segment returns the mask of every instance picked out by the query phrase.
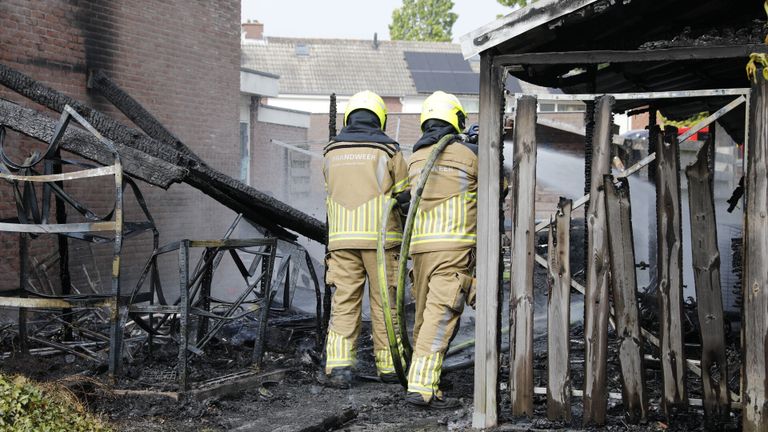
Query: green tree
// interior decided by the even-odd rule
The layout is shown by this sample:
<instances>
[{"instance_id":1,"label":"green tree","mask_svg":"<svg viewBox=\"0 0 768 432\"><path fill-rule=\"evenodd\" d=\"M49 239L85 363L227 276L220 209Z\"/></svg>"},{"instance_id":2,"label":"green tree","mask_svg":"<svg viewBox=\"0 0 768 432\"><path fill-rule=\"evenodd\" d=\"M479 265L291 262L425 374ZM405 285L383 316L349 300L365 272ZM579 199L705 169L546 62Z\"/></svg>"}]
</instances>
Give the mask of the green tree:
<instances>
[{"instance_id":1,"label":"green tree","mask_svg":"<svg viewBox=\"0 0 768 432\"><path fill-rule=\"evenodd\" d=\"M504 6L512 7L516 6L525 7L529 1L525 0L497 0L497 2ZM531 2L535 1L537 0L531 0Z\"/></svg>"},{"instance_id":2,"label":"green tree","mask_svg":"<svg viewBox=\"0 0 768 432\"><path fill-rule=\"evenodd\" d=\"M451 0L403 0L402 6L394 10L392 16L392 22L389 27L391 40L440 41L452 41L452 28L458 16L451 11L455 3Z\"/></svg>"}]
</instances>

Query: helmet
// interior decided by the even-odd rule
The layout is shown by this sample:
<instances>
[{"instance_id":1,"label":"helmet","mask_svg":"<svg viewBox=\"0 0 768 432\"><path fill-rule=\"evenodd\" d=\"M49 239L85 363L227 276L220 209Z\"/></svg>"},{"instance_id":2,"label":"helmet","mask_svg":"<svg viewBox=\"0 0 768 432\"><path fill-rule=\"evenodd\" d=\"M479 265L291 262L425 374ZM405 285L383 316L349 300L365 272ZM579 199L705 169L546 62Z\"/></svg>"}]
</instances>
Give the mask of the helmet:
<instances>
[{"instance_id":1,"label":"helmet","mask_svg":"<svg viewBox=\"0 0 768 432\"><path fill-rule=\"evenodd\" d=\"M357 110L362 109L368 110L377 116L380 122L381 129L384 130L386 124L387 112L386 104L380 96L371 91L366 90L357 93L350 98L347 104L344 116L344 125L347 125L348 118L351 113Z\"/></svg>"},{"instance_id":2,"label":"helmet","mask_svg":"<svg viewBox=\"0 0 768 432\"><path fill-rule=\"evenodd\" d=\"M420 121L422 127L427 120L434 119L442 120L452 125L458 133L461 133L464 126L464 121L466 117L466 112L457 97L452 94L446 93L442 91L437 91L425 99L423 103Z\"/></svg>"}]
</instances>

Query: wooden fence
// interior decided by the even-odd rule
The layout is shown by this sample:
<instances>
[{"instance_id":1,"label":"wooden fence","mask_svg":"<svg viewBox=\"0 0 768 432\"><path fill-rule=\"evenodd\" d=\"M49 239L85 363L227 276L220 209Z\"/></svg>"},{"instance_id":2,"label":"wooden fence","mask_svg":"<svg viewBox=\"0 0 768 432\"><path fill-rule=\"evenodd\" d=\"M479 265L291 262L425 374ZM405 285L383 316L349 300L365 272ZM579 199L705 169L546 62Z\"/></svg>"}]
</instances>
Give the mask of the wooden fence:
<instances>
[{"instance_id":1,"label":"wooden fence","mask_svg":"<svg viewBox=\"0 0 768 432\"><path fill-rule=\"evenodd\" d=\"M513 170L510 179L511 233L509 389L512 415L533 416L535 394L547 394L547 415L550 420L571 422L571 397L583 398L583 424L605 425L608 399L620 399L629 423L646 421L650 409L646 359L653 356L662 374L660 408L671 423L693 405L703 408L706 425L716 427L729 419L731 410L741 410L743 431L768 431L768 382L766 378L768 325L768 129L763 125L767 113L766 83L762 79L747 92L682 135L673 127L649 125L656 151L617 176L610 172L612 109L619 95L595 96L589 195L575 201L562 199L550 221L535 226L533 196L536 185L536 97L522 95L516 99ZM702 146L693 162L685 168L691 220L682 221L679 143L744 102L747 106L744 248L741 395L728 391L728 378L739 371L728 370L713 185L714 157L713 136ZM641 328L638 300L629 183L627 178L649 164L656 187L658 308L660 317L653 328ZM534 387L533 312L533 268L536 263L547 267L548 292L546 388ZM692 244L694 277L701 343L700 360L687 359L683 337L683 242ZM584 293L584 390L572 388L570 364L570 288ZM571 212L588 202L585 287L573 280L569 263L569 232ZM484 373L478 380L496 379L497 358L492 345L500 332L488 330L497 320L478 322L478 358ZM476 386L476 426L491 425L495 419L495 390L485 385ZM608 325L615 329L622 393L609 393L607 383ZM481 227L487 234L495 228L495 213L482 212L483 207L494 208L486 196L481 192ZM690 399L685 379L687 372L700 377L703 397ZM547 259L536 254L535 233L549 227ZM497 283L496 262L478 269L480 283ZM478 314L498 313L497 298L485 293ZM498 170L498 148L481 151L481 160ZM683 238L682 224L690 222L690 238ZM491 73L480 88L494 83L498 79ZM491 260L491 252L479 245L479 254ZM498 99L487 100L489 109L497 109ZM492 120L481 113L481 123Z\"/></svg>"}]
</instances>

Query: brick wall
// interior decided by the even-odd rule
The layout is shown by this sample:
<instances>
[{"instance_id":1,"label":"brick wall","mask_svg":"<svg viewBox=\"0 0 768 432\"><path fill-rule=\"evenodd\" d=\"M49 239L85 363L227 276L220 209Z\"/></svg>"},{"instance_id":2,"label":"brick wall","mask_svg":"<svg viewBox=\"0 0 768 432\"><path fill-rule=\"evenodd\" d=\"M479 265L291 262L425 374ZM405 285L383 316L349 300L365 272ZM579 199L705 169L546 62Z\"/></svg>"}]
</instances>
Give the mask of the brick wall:
<instances>
[{"instance_id":1,"label":"brick wall","mask_svg":"<svg viewBox=\"0 0 768 432\"><path fill-rule=\"evenodd\" d=\"M240 2L236 0L214 0L205 2L136 0L132 1L3 0L0 5L0 61L104 112L130 126L134 126L104 99L86 89L87 69L100 68L151 112L170 130L212 166L238 178L240 157L238 123L240 44ZM145 184L140 184L159 228L162 243L185 238L220 237L235 215L203 194L185 185L173 185L168 192ZM131 288L136 275L151 250L151 236L125 241L123 289ZM15 240L7 234L1 234L3 251L0 255L0 289L15 289L18 285L18 263ZM105 183L83 182L70 186L73 193L101 208L108 208L109 193ZM0 218L15 216L8 187L0 190ZM104 257L110 249L99 246L97 252L101 276L107 287L109 272ZM0 96L37 109L42 108L1 87ZM18 148L33 145L14 135L7 141L11 147ZM49 253L50 247L38 246L47 240L35 240L38 255ZM81 250L72 246L73 260L85 259ZM138 214L136 205L128 204L127 219ZM162 274L171 278L173 270ZM22 157L27 149L14 155Z\"/></svg>"}]
</instances>

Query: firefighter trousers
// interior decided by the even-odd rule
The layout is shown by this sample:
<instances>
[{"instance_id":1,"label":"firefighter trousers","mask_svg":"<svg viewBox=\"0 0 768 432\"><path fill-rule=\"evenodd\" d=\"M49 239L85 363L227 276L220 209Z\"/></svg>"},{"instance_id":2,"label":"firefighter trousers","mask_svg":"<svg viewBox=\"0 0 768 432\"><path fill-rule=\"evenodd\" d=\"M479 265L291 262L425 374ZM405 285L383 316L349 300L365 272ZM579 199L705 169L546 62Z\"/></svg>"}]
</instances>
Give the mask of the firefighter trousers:
<instances>
[{"instance_id":1,"label":"firefighter trousers","mask_svg":"<svg viewBox=\"0 0 768 432\"><path fill-rule=\"evenodd\" d=\"M378 281L376 249L342 249L330 251L327 266L327 282L335 287L332 302L332 308L326 344L326 364L325 371L328 375L336 367L354 367L356 358L356 344L360 331L363 295L367 278L369 285L369 296L371 311L372 334L376 366L379 375L396 373L389 348ZM399 246L385 251L391 315L396 322L396 286L397 259Z\"/></svg>"},{"instance_id":2,"label":"firefighter trousers","mask_svg":"<svg viewBox=\"0 0 768 432\"><path fill-rule=\"evenodd\" d=\"M412 254L413 262L413 293L416 304L416 314L414 330L414 352L408 375L408 391L419 393L428 402L434 396L440 396L439 385L444 355L455 332L466 301L472 289L474 260L474 249L464 249L437 251Z\"/></svg>"}]
</instances>

